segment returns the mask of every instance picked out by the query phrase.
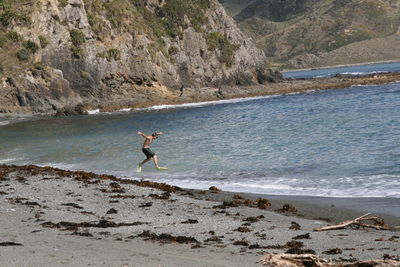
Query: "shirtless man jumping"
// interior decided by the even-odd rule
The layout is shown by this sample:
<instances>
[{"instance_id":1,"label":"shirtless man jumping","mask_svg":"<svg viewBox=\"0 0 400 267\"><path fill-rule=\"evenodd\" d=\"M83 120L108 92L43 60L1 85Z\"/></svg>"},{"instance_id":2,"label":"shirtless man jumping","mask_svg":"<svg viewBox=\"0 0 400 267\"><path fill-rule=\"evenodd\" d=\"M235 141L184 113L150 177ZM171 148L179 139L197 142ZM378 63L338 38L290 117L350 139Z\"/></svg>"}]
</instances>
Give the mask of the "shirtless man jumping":
<instances>
[{"instance_id":1,"label":"shirtless man jumping","mask_svg":"<svg viewBox=\"0 0 400 267\"><path fill-rule=\"evenodd\" d=\"M161 132L154 132L151 136L147 136L141 132L140 131L136 134L140 135L145 138L145 140L142 147L142 151L146 156L147 158L140 163L137 168L137 172L141 172L143 164L153 159L155 167L158 170L165 170L169 169L165 167L160 167L158 164L157 156L150 148L151 143L158 138L158 136L164 134Z\"/></svg>"}]
</instances>

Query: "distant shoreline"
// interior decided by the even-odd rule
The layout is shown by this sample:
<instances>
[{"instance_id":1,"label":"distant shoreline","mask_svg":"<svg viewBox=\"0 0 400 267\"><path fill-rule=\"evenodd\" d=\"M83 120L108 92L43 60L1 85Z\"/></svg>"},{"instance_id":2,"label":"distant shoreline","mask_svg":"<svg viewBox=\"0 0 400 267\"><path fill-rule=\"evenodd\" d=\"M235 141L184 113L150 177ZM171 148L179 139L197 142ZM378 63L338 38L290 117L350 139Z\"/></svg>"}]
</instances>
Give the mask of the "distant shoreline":
<instances>
[{"instance_id":1,"label":"distant shoreline","mask_svg":"<svg viewBox=\"0 0 400 267\"><path fill-rule=\"evenodd\" d=\"M397 60L389 60L379 61L375 61L360 63L355 63L338 65L326 66L321 67L317 67L313 68L313 67L308 68L290 69L284 69L280 71L282 72L289 72L304 71L319 70L335 68L339 68L357 66L361 66L365 65L366 66L376 64L395 63L400 63L400 59L395 59Z\"/></svg>"}]
</instances>

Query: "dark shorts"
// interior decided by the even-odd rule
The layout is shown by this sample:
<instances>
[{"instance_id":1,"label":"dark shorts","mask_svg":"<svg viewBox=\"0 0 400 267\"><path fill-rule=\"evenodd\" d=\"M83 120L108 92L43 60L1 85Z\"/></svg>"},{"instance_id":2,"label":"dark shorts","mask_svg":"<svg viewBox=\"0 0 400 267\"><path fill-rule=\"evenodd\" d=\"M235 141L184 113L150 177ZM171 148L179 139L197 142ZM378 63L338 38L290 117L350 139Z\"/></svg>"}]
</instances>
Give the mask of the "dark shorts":
<instances>
[{"instance_id":1,"label":"dark shorts","mask_svg":"<svg viewBox=\"0 0 400 267\"><path fill-rule=\"evenodd\" d=\"M142 152L146 155L147 159L154 157L155 153L149 148L142 148Z\"/></svg>"}]
</instances>

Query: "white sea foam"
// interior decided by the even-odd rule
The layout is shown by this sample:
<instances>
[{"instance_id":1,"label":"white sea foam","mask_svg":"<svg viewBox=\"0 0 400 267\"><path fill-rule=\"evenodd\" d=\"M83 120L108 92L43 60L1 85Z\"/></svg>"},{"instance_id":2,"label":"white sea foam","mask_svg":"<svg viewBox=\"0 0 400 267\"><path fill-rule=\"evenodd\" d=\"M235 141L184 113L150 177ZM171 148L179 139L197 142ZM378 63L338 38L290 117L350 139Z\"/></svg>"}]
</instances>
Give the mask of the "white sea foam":
<instances>
[{"instance_id":1,"label":"white sea foam","mask_svg":"<svg viewBox=\"0 0 400 267\"><path fill-rule=\"evenodd\" d=\"M11 121L0 121L0 126L8 125L10 122Z\"/></svg>"},{"instance_id":2,"label":"white sea foam","mask_svg":"<svg viewBox=\"0 0 400 267\"><path fill-rule=\"evenodd\" d=\"M400 198L400 193L398 189L400 185L399 177L385 174L380 175L347 177L340 177L333 180L327 179L316 184L296 179L286 178L270 178L261 180L257 179L246 179L246 181L237 182L233 180L224 181L218 180L201 180L194 177L190 179L174 176L168 178L154 177L149 179L155 179L158 181L183 187L203 190L216 185L221 189L226 191L278 195L308 196L325 197L367 198L376 197L383 197ZM361 182L365 185L360 187Z\"/></svg>"},{"instance_id":3,"label":"white sea foam","mask_svg":"<svg viewBox=\"0 0 400 267\"><path fill-rule=\"evenodd\" d=\"M65 170L86 170L83 168L79 168L79 166L75 164L57 163L49 163L51 162L47 163L35 164L35 165L43 167L48 166L53 168L57 168Z\"/></svg>"},{"instance_id":4,"label":"white sea foam","mask_svg":"<svg viewBox=\"0 0 400 267\"><path fill-rule=\"evenodd\" d=\"M357 76L370 75L384 73L388 73L388 71L374 71L370 72L344 72L339 74L346 75L352 75Z\"/></svg>"},{"instance_id":5,"label":"white sea foam","mask_svg":"<svg viewBox=\"0 0 400 267\"><path fill-rule=\"evenodd\" d=\"M94 109L96 110L88 110L88 114L91 115L97 114L101 112L100 111L99 109Z\"/></svg>"},{"instance_id":6,"label":"white sea foam","mask_svg":"<svg viewBox=\"0 0 400 267\"><path fill-rule=\"evenodd\" d=\"M281 95L269 95L265 96L250 97L242 98L238 98L222 100L199 102L181 104L167 105L157 105L145 108L141 108L133 109L136 111L160 110L165 109L191 108L200 107L213 105L224 104L238 103L256 100L262 99L273 98L271 97L283 96Z\"/></svg>"},{"instance_id":7,"label":"white sea foam","mask_svg":"<svg viewBox=\"0 0 400 267\"><path fill-rule=\"evenodd\" d=\"M121 112L128 112L132 111L132 108L124 108L117 111Z\"/></svg>"},{"instance_id":8,"label":"white sea foam","mask_svg":"<svg viewBox=\"0 0 400 267\"><path fill-rule=\"evenodd\" d=\"M3 164L18 161L16 160L20 160L17 158L8 158L4 159L0 159L0 164Z\"/></svg>"}]
</instances>

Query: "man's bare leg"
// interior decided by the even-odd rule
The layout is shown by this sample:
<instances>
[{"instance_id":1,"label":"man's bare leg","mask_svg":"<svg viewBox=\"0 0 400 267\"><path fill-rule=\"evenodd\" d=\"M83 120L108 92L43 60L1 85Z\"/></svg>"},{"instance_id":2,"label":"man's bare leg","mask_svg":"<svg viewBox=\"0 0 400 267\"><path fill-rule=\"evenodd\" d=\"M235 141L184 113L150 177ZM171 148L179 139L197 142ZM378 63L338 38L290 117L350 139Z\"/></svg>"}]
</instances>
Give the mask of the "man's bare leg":
<instances>
[{"instance_id":1,"label":"man's bare leg","mask_svg":"<svg viewBox=\"0 0 400 267\"><path fill-rule=\"evenodd\" d=\"M144 160L138 165L141 166L147 162L151 160L151 158L149 158Z\"/></svg>"},{"instance_id":2,"label":"man's bare leg","mask_svg":"<svg viewBox=\"0 0 400 267\"><path fill-rule=\"evenodd\" d=\"M160 167L158 164L158 160L157 155L154 155L153 159L155 167L157 170L166 170L169 168L165 167Z\"/></svg>"},{"instance_id":3,"label":"man's bare leg","mask_svg":"<svg viewBox=\"0 0 400 267\"><path fill-rule=\"evenodd\" d=\"M142 168L142 165L151 160L151 158L149 158L144 160L140 163L139 164L137 168L137 172L141 172Z\"/></svg>"},{"instance_id":4,"label":"man's bare leg","mask_svg":"<svg viewBox=\"0 0 400 267\"><path fill-rule=\"evenodd\" d=\"M153 157L153 161L156 169L160 169L159 168L158 162L157 155L154 155Z\"/></svg>"}]
</instances>

